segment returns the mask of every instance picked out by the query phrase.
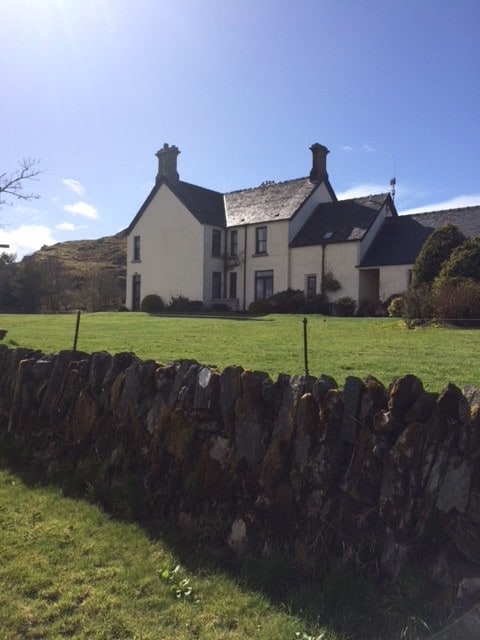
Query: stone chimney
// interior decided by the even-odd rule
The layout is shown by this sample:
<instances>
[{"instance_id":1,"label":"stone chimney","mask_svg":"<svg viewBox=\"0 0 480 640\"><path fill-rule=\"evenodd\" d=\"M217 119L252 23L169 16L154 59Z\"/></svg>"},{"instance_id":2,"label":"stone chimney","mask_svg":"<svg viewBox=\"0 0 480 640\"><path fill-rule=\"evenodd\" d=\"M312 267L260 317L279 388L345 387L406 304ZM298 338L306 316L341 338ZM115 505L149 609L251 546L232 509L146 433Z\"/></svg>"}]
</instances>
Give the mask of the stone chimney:
<instances>
[{"instance_id":1,"label":"stone chimney","mask_svg":"<svg viewBox=\"0 0 480 640\"><path fill-rule=\"evenodd\" d=\"M310 148L312 152L312 168L310 174L310 180L313 182L321 182L324 180L328 179L328 174L326 168L326 160L329 150L324 146L318 143L314 143Z\"/></svg>"},{"instance_id":2,"label":"stone chimney","mask_svg":"<svg viewBox=\"0 0 480 640\"><path fill-rule=\"evenodd\" d=\"M168 143L164 143L163 147L155 154L158 159L158 172L156 178L157 183L163 178L167 179L171 182L177 182L179 179L179 175L177 169L177 157L180 152L178 148L175 145L169 146Z\"/></svg>"}]
</instances>

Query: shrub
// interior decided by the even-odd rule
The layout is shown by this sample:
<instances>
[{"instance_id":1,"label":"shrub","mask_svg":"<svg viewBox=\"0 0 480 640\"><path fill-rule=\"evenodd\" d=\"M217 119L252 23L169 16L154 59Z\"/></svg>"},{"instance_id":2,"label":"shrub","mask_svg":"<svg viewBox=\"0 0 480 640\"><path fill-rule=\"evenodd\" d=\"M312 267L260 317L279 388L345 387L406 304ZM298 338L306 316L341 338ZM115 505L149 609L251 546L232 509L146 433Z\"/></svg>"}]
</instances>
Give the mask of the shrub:
<instances>
[{"instance_id":1,"label":"shrub","mask_svg":"<svg viewBox=\"0 0 480 640\"><path fill-rule=\"evenodd\" d=\"M334 306L334 311L335 315L345 317L350 317L354 315L356 306L356 302L351 297L345 296L335 301Z\"/></svg>"},{"instance_id":2,"label":"shrub","mask_svg":"<svg viewBox=\"0 0 480 640\"><path fill-rule=\"evenodd\" d=\"M210 307L211 310L214 311L218 312L222 311L226 312L230 311L229 305L227 303L223 302L218 302L220 303L212 303Z\"/></svg>"},{"instance_id":3,"label":"shrub","mask_svg":"<svg viewBox=\"0 0 480 640\"><path fill-rule=\"evenodd\" d=\"M341 286L338 280L336 280L331 271L326 271L323 276L322 283L322 290L328 292L334 292L340 290Z\"/></svg>"},{"instance_id":4,"label":"shrub","mask_svg":"<svg viewBox=\"0 0 480 640\"><path fill-rule=\"evenodd\" d=\"M453 250L465 241L465 237L456 226L450 224L446 224L432 233L425 242L415 262L412 273L412 283L415 288L423 284L431 284L440 272L443 264L449 257Z\"/></svg>"},{"instance_id":5,"label":"shrub","mask_svg":"<svg viewBox=\"0 0 480 640\"><path fill-rule=\"evenodd\" d=\"M161 297L156 294L149 294L143 298L141 302L140 311L147 313L159 313L165 311L165 305Z\"/></svg>"},{"instance_id":6,"label":"shrub","mask_svg":"<svg viewBox=\"0 0 480 640\"><path fill-rule=\"evenodd\" d=\"M273 312L273 307L269 300L262 299L254 301L249 305L248 309L248 313L252 315L265 315Z\"/></svg>"},{"instance_id":7,"label":"shrub","mask_svg":"<svg viewBox=\"0 0 480 640\"><path fill-rule=\"evenodd\" d=\"M463 319L467 320L480 319L480 283L474 281L470 279L456 278L438 278L432 289L432 300L435 316L443 320L454 320Z\"/></svg>"},{"instance_id":8,"label":"shrub","mask_svg":"<svg viewBox=\"0 0 480 640\"><path fill-rule=\"evenodd\" d=\"M167 312L180 313L196 312L203 309L203 302L199 300L194 300L192 301L187 297L180 294L180 295L172 297L169 303L166 308Z\"/></svg>"},{"instance_id":9,"label":"shrub","mask_svg":"<svg viewBox=\"0 0 480 640\"><path fill-rule=\"evenodd\" d=\"M301 313L305 311L306 305L306 297L302 290L296 290L289 288L289 289L276 293L268 299L269 303L272 305L273 313Z\"/></svg>"},{"instance_id":10,"label":"shrub","mask_svg":"<svg viewBox=\"0 0 480 640\"><path fill-rule=\"evenodd\" d=\"M399 318L403 316L404 312L404 303L403 296L397 296L392 298L387 307L388 317L395 317Z\"/></svg>"},{"instance_id":11,"label":"shrub","mask_svg":"<svg viewBox=\"0 0 480 640\"><path fill-rule=\"evenodd\" d=\"M429 286L425 284L416 288L412 287L403 295L403 317L407 326L412 327L425 322L433 317L433 310L432 299Z\"/></svg>"},{"instance_id":12,"label":"shrub","mask_svg":"<svg viewBox=\"0 0 480 640\"><path fill-rule=\"evenodd\" d=\"M306 299L305 309L305 313L312 314L316 314L329 315L331 310L331 303L328 302L327 297L324 293L320 293Z\"/></svg>"},{"instance_id":13,"label":"shrub","mask_svg":"<svg viewBox=\"0 0 480 640\"><path fill-rule=\"evenodd\" d=\"M382 314L382 310L381 306L378 302L370 300L366 298L362 298L358 303L357 312L357 316L366 317L376 317Z\"/></svg>"},{"instance_id":14,"label":"shrub","mask_svg":"<svg viewBox=\"0 0 480 640\"><path fill-rule=\"evenodd\" d=\"M439 274L440 279L449 278L467 278L479 282L480 280L480 237L475 239L466 241L461 245L455 248L451 253L448 259L445 261Z\"/></svg>"}]
</instances>

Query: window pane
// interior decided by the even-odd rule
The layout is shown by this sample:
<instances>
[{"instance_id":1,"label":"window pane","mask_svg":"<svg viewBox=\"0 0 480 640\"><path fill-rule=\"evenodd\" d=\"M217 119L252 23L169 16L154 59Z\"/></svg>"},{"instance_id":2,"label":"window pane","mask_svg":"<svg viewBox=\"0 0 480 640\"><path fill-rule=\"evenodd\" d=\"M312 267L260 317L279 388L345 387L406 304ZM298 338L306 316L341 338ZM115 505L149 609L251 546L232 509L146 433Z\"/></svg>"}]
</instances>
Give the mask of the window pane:
<instances>
[{"instance_id":1,"label":"window pane","mask_svg":"<svg viewBox=\"0 0 480 640\"><path fill-rule=\"evenodd\" d=\"M212 275L212 298L221 298L221 272L213 272Z\"/></svg>"},{"instance_id":2,"label":"window pane","mask_svg":"<svg viewBox=\"0 0 480 640\"><path fill-rule=\"evenodd\" d=\"M256 230L256 254L263 253L267 253L267 227L257 227Z\"/></svg>"},{"instance_id":3,"label":"window pane","mask_svg":"<svg viewBox=\"0 0 480 640\"><path fill-rule=\"evenodd\" d=\"M265 299L273 295L273 273L272 269L267 271L259 271L255 273L255 299Z\"/></svg>"},{"instance_id":4,"label":"window pane","mask_svg":"<svg viewBox=\"0 0 480 640\"><path fill-rule=\"evenodd\" d=\"M230 240L230 255L233 256L237 256L238 250L238 232L237 230L233 230L231 231Z\"/></svg>"},{"instance_id":5,"label":"window pane","mask_svg":"<svg viewBox=\"0 0 480 640\"><path fill-rule=\"evenodd\" d=\"M140 260L140 236L134 236L134 254L133 259L136 260Z\"/></svg>"},{"instance_id":6,"label":"window pane","mask_svg":"<svg viewBox=\"0 0 480 640\"><path fill-rule=\"evenodd\" d=\"M213 229L212 232L212 255L216 256L220 256L221 254L221 231L217 229Z\"/></svg>"}]
</instances>

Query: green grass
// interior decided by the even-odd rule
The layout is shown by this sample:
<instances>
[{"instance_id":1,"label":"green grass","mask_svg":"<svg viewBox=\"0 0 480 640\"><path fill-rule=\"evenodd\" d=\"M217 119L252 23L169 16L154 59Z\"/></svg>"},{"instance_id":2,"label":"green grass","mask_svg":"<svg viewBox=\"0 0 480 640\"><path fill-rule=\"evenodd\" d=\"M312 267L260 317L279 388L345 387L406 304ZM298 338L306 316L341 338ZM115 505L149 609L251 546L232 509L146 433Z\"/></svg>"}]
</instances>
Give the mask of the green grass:
<instances>
[{"instance_id":1,"label":"green grass","mask_svg":"<svg viewBox=\"0 0 480 640\"><path fill-rule=\"evenodd\" d=\"M236 639L251 638L296 640L296 633L306 631L305 622L276 608L263 596L242 587L223 573L203 568L188 572L182 568L175 573L178 559L165 543L151 540L137 525L115 522L93 505L61 497L59 489L25 486L19 478L6 471L0 471L0 636L2 640L49 639L63 638L119 640L124 639ZM324 633L325 640L339 637L313 624L315 634ZM190 595L186 586L193 588Z\"/></svg>"},{"instance_id":2,"label":"green grass","mask_svg":"<svg viewBox=\"0 0 480 640\"><path fill-rule=\"evenodd\" d=\"M58 488L27 484L8 470L0 470L0 637L4 640L53 640L64 638L107 640L192 640L238 640L242 639L281 640L418 640L430 634L424 620L435 619L436 600L414 567L396 587L380 586L354 565L332 567L316 582L309 581L278 556L233 559L224 552L202 549L192 537L188 543L166 530L159 536L159 529L149 526L150 536L137 524L115 521L93 504L63 497Z\"/></svg>"},{"instance_id":3,"label":"green grass","mask_svg":"<svg viewBox=\"0 0 480 640\"><path fill-rule=\"evenodd\" d=\"M233 364L249 369L268 372L274 380L279 373L300 374L304 372L303 349L303 316L285 316L273 315L257 318L157 317L139 313L99 313L82 315L78 349L90 352L106 350L112 353L131 350L142 359L153 359L162 363L184 358L193 359L222 369ZM308 316L308 344L309 370L312 375L331 374L342 387L346 376L374 376L387 385L395 379L408 373L416 374L430 391L441 391L449 381L461 387L467 384L480 385L480 360L476 354L477 330L433 326L408 330L402 321L397 319L339 318ZM75 328L75 315L1 315L0 325L9 331L3 343L10 347L24 346L50 353L72 348Z\"/></svg>"}]
</instances>

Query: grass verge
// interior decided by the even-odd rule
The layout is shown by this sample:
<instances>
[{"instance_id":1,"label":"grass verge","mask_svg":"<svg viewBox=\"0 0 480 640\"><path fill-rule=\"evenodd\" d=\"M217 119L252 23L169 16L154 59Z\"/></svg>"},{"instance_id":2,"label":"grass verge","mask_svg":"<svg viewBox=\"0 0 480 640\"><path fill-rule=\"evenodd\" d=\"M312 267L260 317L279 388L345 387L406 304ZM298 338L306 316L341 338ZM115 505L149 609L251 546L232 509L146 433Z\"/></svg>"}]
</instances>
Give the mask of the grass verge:
<instances>
[{"instance_id":1,"label":"grass verge","mask_svg":"<svg viewBox=\"0 0 480 640\"><path fill-rule=\"evenodd\" d=\"M257 318L245 316L221 318L205 317L157 317L139 313L99 313L82 315L78 349L88 352L103 351L114 353L125 351L135 352L140 359L152 359L164 363L186 358L223 369L229 365L239 365L247 369L265 371L274 379L279 373L300 374L304 373L303 344L303 316L296 315L288 316L273 315ZM313 316L308 317L308 342L309 372L316 376L323 373L334 377L341 387L347 375L364 377L371 374L388 386L396 378L409 373L417 375L429 391L440 391L450 382L462 387L467 384L480 385L480 360L476 356L477 330L432 326L408 330L399 319L343 318ZM2 315L0 325L9 331L3 343L10 347L23 346L49 353L72 348L75 328L75 315Z\"/></svg>"},{"instance_id":2,"label":"grass verge","mask_svg":"<svg viewBox=\"0 0 480 640\"><path fill-rule=\"evenodd\" d=\"M429 634L428 620L434 618L435 601L421 576L412 568L396 586L380 587L358 565L342 564L332 567L314 581L308 580L280 556L234 558L223 551L203 548L192 538L183 540L168 529L142 528L136 524L115 521L95 505L63 497L58 488L26 485L18 476L4 470L0 472L0 601L1 637L5 640L23 639L90 638L109 640L130 639L148 640L200 638L206 640L257 638L268 640L386 640L426 638Z\"/></svg>"}]
</instances>

